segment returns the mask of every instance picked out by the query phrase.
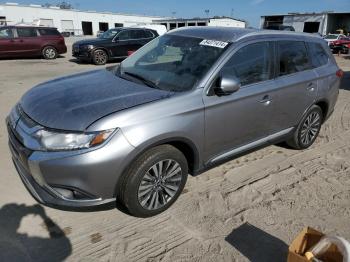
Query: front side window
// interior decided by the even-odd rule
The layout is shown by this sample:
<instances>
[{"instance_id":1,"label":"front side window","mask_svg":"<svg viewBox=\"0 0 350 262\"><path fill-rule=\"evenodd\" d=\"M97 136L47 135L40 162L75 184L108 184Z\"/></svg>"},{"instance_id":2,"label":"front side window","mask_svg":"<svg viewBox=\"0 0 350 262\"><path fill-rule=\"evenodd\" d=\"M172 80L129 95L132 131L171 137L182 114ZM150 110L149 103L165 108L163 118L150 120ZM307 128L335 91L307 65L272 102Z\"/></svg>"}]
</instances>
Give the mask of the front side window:
<instances>
[{"instance_id":1,"label":"front side window","mask_svg":"<svg viewBox=\"0 0 350 262\"><path fill-rule=\"evenodd\" d=\"M163 90L178 92L190 91L203 77L228 47L229 43L217 41L206 40L194 37L188 37L170 34L157 38L137 51L137 52L122 62L118 74L121 77L133 76L135 78L141 79L146 83L153 83L153 87Z\"/></svg>"},{"instance_id":2,"label":"front side window","mask_svg":"<svg viewBox=\"0 0 350 262\"><path fill-rule=\"evenodd\" d=\"M36 29L32 28L17 28L17 31L18 37L36 37L37 35Z\"/></svg>"},{"instance_id":3,"label":"front side window","mask_svg":"<svg viewBox=\"0 0 350 262\"><path fill-rule=\"evenodd\" d=\"M279 76L282 76L299 72L307 70L311 68L308 58L306 46L304 42L300 41L278 41L279 64Z\"/></svg>"},{"instance_id":4,"label":"front side window","mask_svg":"<svg viewBox=\"0 0 350 262\"><path fill-rule=\"evenodd\" d=\"M271 78L271 65L270 46L269 42L260 42L258 43L250 44L238 50L231 58L223 68L223 72L233 75L238 78L242 86L264 81Z\"/></svg>"},{"instance_id":5,"label":"front side window","mask_svg":"<svg viewBox=\"0 0 350 262\"><path fill-rule=\"evenodd\" d=\"M308 43L309 49L310 50L312 66L315 68L322 66L327 64L329 59L327 54L321 44L317 43Z\"/></svg>"},{"instance_id":6,"label":"front side window","mask_svg":"<svg viewBox=\"0 0 350 262\"><path fill-rule=\"evenodd\" d=\"M108 30L101 35L100 34L99 38L106 39L110 39L114 38L115 35L120 32L120 29L111 29L109 30Z\"/></svg>"},{"instance_id":7,"label":"front side window","mask_svg":"<svg viewBox=\"0 0 350 262\"><path fill-rule=\"evenodd\" d=\"M0 39L8 39L13 38L13 36L12 29L6 28L8 29L1 29L0 32Z\"/></svg>"}]
</instances>

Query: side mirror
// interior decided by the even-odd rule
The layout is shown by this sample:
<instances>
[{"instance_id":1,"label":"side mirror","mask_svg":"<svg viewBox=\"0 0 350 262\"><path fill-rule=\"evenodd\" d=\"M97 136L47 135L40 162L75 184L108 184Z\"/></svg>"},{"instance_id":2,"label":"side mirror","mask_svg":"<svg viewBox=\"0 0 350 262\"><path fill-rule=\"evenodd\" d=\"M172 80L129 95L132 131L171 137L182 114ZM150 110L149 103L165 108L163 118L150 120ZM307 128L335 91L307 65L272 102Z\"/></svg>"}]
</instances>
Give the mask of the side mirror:
<instances>
[{"instance_id":1,"label":"side mirror","mask_svg":"<svg viewBox=\"0 0 350 262\"><path fill-rule=\"evenodd\" d=\"M218 96L222 96L229 95L239 90L241 86L240 82L238 78L234 76L226 74L223 74L218 80L217 85L214 89L214 93Z\"/></svg>"},{"instance_id":2,"label":"side mirror","mask_svg":"<svg viewBox=\"0 0 350 262\"><path fill-rule=\"evenodd\" d=\"M119 37L115 37L115 38L111 41L115 43L119 42Z\"/></svg>"}]
</instances>

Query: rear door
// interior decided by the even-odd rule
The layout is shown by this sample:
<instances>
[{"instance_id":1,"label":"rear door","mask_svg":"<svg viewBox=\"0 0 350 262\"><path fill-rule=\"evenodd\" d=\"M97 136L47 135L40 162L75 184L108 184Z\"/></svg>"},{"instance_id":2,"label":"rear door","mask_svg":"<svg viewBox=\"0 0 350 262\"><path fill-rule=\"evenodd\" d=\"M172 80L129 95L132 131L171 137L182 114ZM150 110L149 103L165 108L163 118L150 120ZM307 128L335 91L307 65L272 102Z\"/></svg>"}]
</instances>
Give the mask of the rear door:
<instances>
[{"instance_id":1,"label":"rear door","mask_svg":"<svg viewBox=\"0 0 350 262\"><path fill-rule=\"evenodd\" d=\"M0 57L9 57L14 55L16 51L16 47L14 39L13 30L10 28L4 28L0 29Z\"/></svg>"},{"instance_id":2,"label":"rear door","mask_svg":"<svg viewBox=\"0 0 350 262\"><path fill-rule=\"evenodd\" d=\"M130 51L135 51L150 41L150 38L147 38L146 34L144 29L134 29L130 31L130 38L129 47Z\"/></svg>"},{"instance_id":3,"label":"rear door","mask_svg":"<svg viewBox=\"0 0 350 262\"><path fill-rule=\"evenodd\" d=\"M241 89L230 95L225 96L209 95L204 95L203 99L205 106L205 158L210 162L219 160L220 158L234 154L234 150L250 145L258 140L266 138L269 134L269 124L271 116L270 90L274 85L272 78L272 58L270 42L259 42L246 45L237 50L223 67L217 77L223 74L230 74L238 78L241 84ZM215 88L215 80L211 89Z\"/></svg>"},{"instance_id":4,"label":"rear door","mask_svg":"<svg viewBox=\"0 0 350 262\"><path fill-rule=\"evenodd\" d=\"M17 34L15 39L17 47L18 53L18 54L25 55L37 55L41 54L41 51L42 41L40 37L38 37L38 33L36 28L26 27L18 27L17 29L16 27Z\"/></svg>"},{"instance_id":5,"label":"rear door","mask_svg":"<svg viewBox=\"0 0 350 262\"><path fill-rule=\"evenodd\" d=\"M312 66L311 61L308 55L306 43L303 41L289 41L279 41L275 42L276 59L277 71L276 69L275 88L271 92L272 103L273 107L273 114L270 120L270 132L271 134L297 126L303 115L309 107L313 104L316 99L318 86L317 75Z\"/></svg>"}]
</instances>

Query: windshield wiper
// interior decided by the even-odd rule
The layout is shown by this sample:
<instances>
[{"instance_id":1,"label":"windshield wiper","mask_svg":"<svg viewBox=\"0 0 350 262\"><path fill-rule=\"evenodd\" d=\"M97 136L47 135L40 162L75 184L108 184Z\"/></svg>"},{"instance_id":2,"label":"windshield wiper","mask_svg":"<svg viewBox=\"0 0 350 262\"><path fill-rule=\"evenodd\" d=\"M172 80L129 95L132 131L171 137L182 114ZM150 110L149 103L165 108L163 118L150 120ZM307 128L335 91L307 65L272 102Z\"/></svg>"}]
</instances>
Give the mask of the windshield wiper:
<instances>
[{"instance_id":1,"label":"windshield wiper","mask_svg":"<svg viewBox=\"0 0 350 262\"><path fill-rule=\"evenodd\" d=\"M157 84L150 80L145 78L142 76L134 73L128 72L123 72L124 75L126 75L130 76L139 80L146 85L152 88L159 89L160 89L157 85Z\"/></svg>"}]
</instances>

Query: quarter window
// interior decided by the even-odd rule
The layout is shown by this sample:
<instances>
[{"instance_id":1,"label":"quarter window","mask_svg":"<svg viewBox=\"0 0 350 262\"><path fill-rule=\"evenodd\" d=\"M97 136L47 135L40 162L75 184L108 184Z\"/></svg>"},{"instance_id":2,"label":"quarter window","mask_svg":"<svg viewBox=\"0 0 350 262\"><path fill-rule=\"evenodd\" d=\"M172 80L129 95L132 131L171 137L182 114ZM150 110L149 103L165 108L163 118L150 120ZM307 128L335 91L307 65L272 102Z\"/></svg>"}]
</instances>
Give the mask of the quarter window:
<instances>
[{"instance_id":1,"label":"quarter window","mask_svg":"<svg viewBox=\"0 0 350 262\"><path fill-rule=\"evenodd\" d=\"M251 84L267 80L271 78L271 64L269 42L260 42L258 43L251 44L242 48L235 53L224 67L223 70L226 73L233 74L239 79L242 86Z\"/></svg>"},{"instance_id":2,"label":"quarter window","mask_svg":"<svg viewBox=\"0 0 350 262\"><path fill-rule=\"evenodd\" d=\"M320 43L308 43L309 49L310 50L312 66L315 68L320 67L328 63L329 58L326 52Z\"/></svg>"},{"instance_id":3,"label":"quarter window","mask_svg":"<svg viewBox=\"0 0 350 262\"><path fill-rule=\"evenodd\" d=\"M8 28L6 29L1 29L0 32L0 39L8 39L13 38L13 36L12 29L8 29Z\"/></svg>"},{"instance_id":4,"label":"quarter window","mask_svg":"<svg viewBox=\"0 0 350 262\"><path fill-rule=\"evenodd\" d=\"M37 35L37 33L35 29L31 28L17 28L17 31L18 37L36 37Z\"/></svg>"},{"instance_id":5,"label":"quarter window","mask_svg":"<svg viewBox=\"0 0 350 262\"><path fill-rule=\"evenodd\" d=\"M38 30L40 34L40 35L45 36L58 36L61 34L55 29L40 29Z\"/></svg>"},{"instance_id":6,"label":"quarter window","mask_svg":"<svg viewBox=\"0 0 350 262\"><path fill-rule=\"evenodd\" d=\"M292 41L282 41L278 43L279 57L279 75L282 76L299 72L306 70L311 68L308 60L307 51L306 47L304 42Z\"/></svg>"},{"instance_id":7,"label":"quarter window","mask_svg":"<svg viewBox=\"0 0 350 262\"><path fill-rule=\"evenodd\" d=\"M154 36L152 32L148 30L145 30L145 34L146 38L153 38Z\"/></svg>"}]
</instances>

